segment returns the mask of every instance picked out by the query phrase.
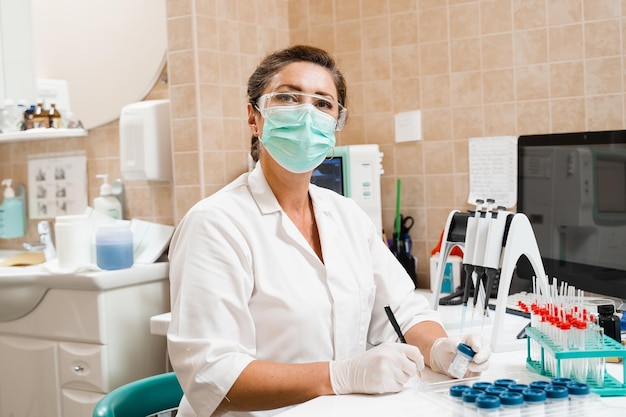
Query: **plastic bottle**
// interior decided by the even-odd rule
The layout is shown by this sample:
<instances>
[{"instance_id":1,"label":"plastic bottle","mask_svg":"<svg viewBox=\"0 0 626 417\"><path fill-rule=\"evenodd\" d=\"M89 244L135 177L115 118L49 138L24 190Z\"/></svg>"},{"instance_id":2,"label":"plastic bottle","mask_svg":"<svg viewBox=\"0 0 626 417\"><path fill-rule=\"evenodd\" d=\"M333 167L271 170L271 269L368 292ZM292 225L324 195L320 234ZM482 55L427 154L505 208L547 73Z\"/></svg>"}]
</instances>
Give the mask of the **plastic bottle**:
<instances>
[{"instance_id":1,"label":"plastic bottle","mask_svg":"<svg viewBox=\"0 0 626 417\"><path fill-rule=\"evenodd\" d=\"M535 416L539 417L545 415L545 403L547 397L545 391L540 389L528 388L523 391L522 393L524 400L524 405L522 409L522 416Z\"/></svg>"},{"instance_id":2,"label":"plastic bottle","mask_svg":"<svg viewBox=\"0 0 626 417\"><path fill-rule=\"evenodd\" d=\"M96 233L96 250L97 264L101 269L112 270L131 268L134 262L133 249L133 238L128 223L123 222L112 224L107 224L99 226Z\"/></svg>"},{"instance_id":3,"label":"plastic bottle","mask_svg":"<svg viewBox=\"0 0 626 417\"><path fill-rule=\"evenodd\" d=\"M4 179L0 185L5 186L4 195L4 199L0 207L0 238L6 238L4 239L24 237L25 232L25 210L22 199L16 197L12 186L12 179Z\"/></svg>"},{"instance_id":4,"label":"plastic bottle","mask_svg":"<svg viewBox=\"0 0 626 417\"><path fill-rule=\"evenodd\" d=\"M457 351L447 371L449 375L455 378L460 378L464 377L468 369L468 367L475 353L469 346L463 343L459 343L457 347Z\"/></svg>"},{"instance_id":5,"label":"plastic bottle","mask_svg":"<svg viewBox=\"0 0 626 417\"><path fill-rule=\"evenodd\" d=\"M56 104L52 101L48 110L49 128L61 128L62 126L62 118L60 113L56 107Z\"/></svg>"},{"instance_id":6,"label":"plastic bottle","mask_svg":"<svg viewBox=\"0 0 626 417\"><path fill-rule=\"evenodd\" d=\"M1 110L0 125L0 129L2 133L6 133L15 132L20 130L23 122L23 109L19 108L12 99L5 99Z\"/></svg>"},{"instance_id":7,"label":"plastic bottle","mask_svg":"<svg viewBox=\"0 0 626 417\"><path fill-rule=\"evenodd\" d=\"M501 403L499 396L484 394L477 397L475 401L476 407L478 412L478 416L491 417L498 417Z\"/></svg>"},{"instance_id":8,"label":"plastic bottle","mask_svg":"<svg viewBox=\"0 0 626 417\"><path fill-rule=\"evenodd\" d=\"M568 390L567 386L557 385L549 385L544 387L544 392L545 390L547 398L546 405L546 412L551 413L555 415L567 415L569 406L568 395L569 397Z\"/></svg>"},{"instance_id":9,"label":"plastic bottle","mask_svg":"<svg viewBox=\"0 0 626 417\"><path fill-rule=\"evenodd\" d=\"M450 397L454 400L458 402L461 402L463 393L465 390L471 389L468 385L464 384L458 384L451 386L449 390Z\"/></svg>"},{"instance_id":10,"label":"plastic bottle","mask_svg":"<svg viewBox=\"0 0 626 417\"><path fill-rule=\"evenodd\" d=\"M122 210L120 201L112 194L112 186L108 182L108 175L104 174L100 174L95 177L103 179L103 183L100 188L100 196L95 198L93 203L94 205L94 209L106 215L115 219L121 219Z\"/></svg>"},{"instance_id":11,"label":"plastic bottle","mask_svg":"<svg viewBox=\"0 0 626 417\"><path fill-rule=\"evenodd\" d=\"M508 391L500 394L501 407L500 414L501 417L521 417L522 413L522 408L524 400L522 394L518 392Z\"/></svg>"},{"instance_id":12,"label":"plastic bottle","mask_svg":"<svg viewBox=\"0 0 626 417\"><path fill-rule=\"evenodd\" d=\"M576 382L572 382L567 385L570 402L570 411L583 412L587 410L589 406L591 389L589 385L585 383Z\"/></svg>"},{"instance_id":13,"label":"plastic bottle","mask_svg":"<svg viewBox=\"0 0 626 417\"><path fill-rule=\"evenodd\" d=\"M55 222L55 236L58 265L61 270L71 272L92 263L92 227L88 215L66 215L56 217Z\"/></svg>"},{"instance_id":14,"label":"plastic bottle","mask_svg":"<svg viewBox=\"0 0 626 417\"><path fill-rule=\"evenodd\" d=\"M475 402L477 397L484 394L484 393L485 392L471 388L463 391L462 396L462 400L465 408L475 409Z\"/></svg>"},{"instance_id":15,"label":"plastic bottle","mask_svg":"<svg viewBox=\"0 0 626 417\"><path fill-rule=\"evenodd\" d=\"M514 379L502 378L501 379L497 379L492 383L496 386L499 386L507 388L512 385L516 384L516 382Z\"/></svg>"}]
</instances>

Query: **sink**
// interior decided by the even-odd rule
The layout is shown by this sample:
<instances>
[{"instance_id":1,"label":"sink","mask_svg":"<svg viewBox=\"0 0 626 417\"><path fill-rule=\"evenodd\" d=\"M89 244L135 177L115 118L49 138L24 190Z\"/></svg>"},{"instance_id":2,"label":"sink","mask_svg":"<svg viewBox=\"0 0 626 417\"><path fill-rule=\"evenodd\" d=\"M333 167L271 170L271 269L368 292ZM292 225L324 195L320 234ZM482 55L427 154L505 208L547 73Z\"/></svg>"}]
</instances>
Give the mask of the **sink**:
<instances>
[{"instance_id":1,"label":"sink","mask_svg":"<svg viewBox=\"0 0 626 417\"><path fill-rule=\"evenodd\" d=\"M166 261L149 264L135 264L132 268L110 271L99 271L57 274L50 273L43 264L23 267L0 267L0 322L12 321L21 318L36 308L49 290L58 289L84 291L101 291L141 284L147 282L168 279L169 265ZM14 251L0 250L0 260L13 255Z\"/></svg>"}]
</instances>

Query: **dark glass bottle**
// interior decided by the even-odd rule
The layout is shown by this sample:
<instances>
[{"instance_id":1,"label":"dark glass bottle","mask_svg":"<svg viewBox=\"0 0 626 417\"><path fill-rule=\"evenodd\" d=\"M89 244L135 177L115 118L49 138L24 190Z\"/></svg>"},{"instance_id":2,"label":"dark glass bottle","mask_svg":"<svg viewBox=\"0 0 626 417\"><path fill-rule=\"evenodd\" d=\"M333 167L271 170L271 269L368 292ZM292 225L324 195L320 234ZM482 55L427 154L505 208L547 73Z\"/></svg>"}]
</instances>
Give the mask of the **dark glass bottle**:
<instances>
[{"instance_id":1,"label":"dark glass bottle","mask_svg":"<svg viewBox=\"0 0 626 417\"><path fill-rule=\"evenodd\" d=\"M62 119L61 115L56 107L56 104L53 102L50 103L50 108L48 109L49 127L52 128L61 128L62 126Z\"/></svg>"},{"instance_id":2,"label":"dark glass bottle","mask_svg":"<svg viewBox=\"0 0 626 417\"><path fill-rule=\"evenodd\" d=\"M615 309L613 304L598 305L598 324L604 329L604 333L608 336L621 343L621 329L620 318L615 314Z\"/></svg>"}]
</instances>

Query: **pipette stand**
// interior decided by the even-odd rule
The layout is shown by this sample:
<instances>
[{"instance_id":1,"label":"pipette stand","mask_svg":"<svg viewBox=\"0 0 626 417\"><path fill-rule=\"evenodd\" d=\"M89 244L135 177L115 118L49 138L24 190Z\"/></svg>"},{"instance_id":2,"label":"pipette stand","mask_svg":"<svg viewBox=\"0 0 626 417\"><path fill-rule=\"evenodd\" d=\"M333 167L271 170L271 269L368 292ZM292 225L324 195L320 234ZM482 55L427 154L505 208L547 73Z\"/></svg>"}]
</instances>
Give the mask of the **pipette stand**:
<instances>
[{"instance_id":1,"label":"pipette stand","mask_svg":"<svg viewBox=\"0 0 626 417\"><path fill-rule=\"evenodd\" d=\"M504 245L504 250L502 255L501 270L491 338L491 349L495 352L499 352L525 349L526 345L525 339L506 339L503 334L507 300L514 270L518 261L522 255L526 256L530 262L536 277L545 277L545 272L536 240L531 224L526 215L522 213L515 213L512 218Z\"/></svg>"},{"instance_id":2,"label":"pipette stand","mask_svg":"<svg viewBox=\"0 0 626 417\"><path fill-rule=\"evenodd\" d=\"M455 216L460 210L452 210L448 216L444 229L437 267L435 281L436 285L433 290L434 296L433 308L437 311L445 267L449 254L455 246L459 246L462 250L464 246L464 242L453 241L451 240L450 231L454 221Z\"/></svg>"}]
</instances>

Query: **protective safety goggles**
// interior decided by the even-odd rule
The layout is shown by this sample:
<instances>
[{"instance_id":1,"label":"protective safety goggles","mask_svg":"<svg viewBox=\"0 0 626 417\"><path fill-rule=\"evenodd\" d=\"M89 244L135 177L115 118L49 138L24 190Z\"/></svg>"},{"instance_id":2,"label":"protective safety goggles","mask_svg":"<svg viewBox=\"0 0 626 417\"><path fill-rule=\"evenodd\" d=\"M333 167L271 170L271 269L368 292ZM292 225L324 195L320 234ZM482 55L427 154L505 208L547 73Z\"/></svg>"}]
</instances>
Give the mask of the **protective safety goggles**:
<instances>
[{"instance_id":1,"label":"protective safety goggles","mask_svg":"<svg viewBox=\"0 0 626 417\"><path fill-rule=\"evenodd\" d=\"M344 127L347 117L347 109L338 102L330 97L314 94L299 92L286 91L282 92L274 92L263 95L256 101L256 106L263 117L266 117L266 112L270 109L276 107L284 107L295 106L303 104L312 104L318 110L333 117L337 122L335 130L340 131Z\"/></svg>"}]
</instances>

